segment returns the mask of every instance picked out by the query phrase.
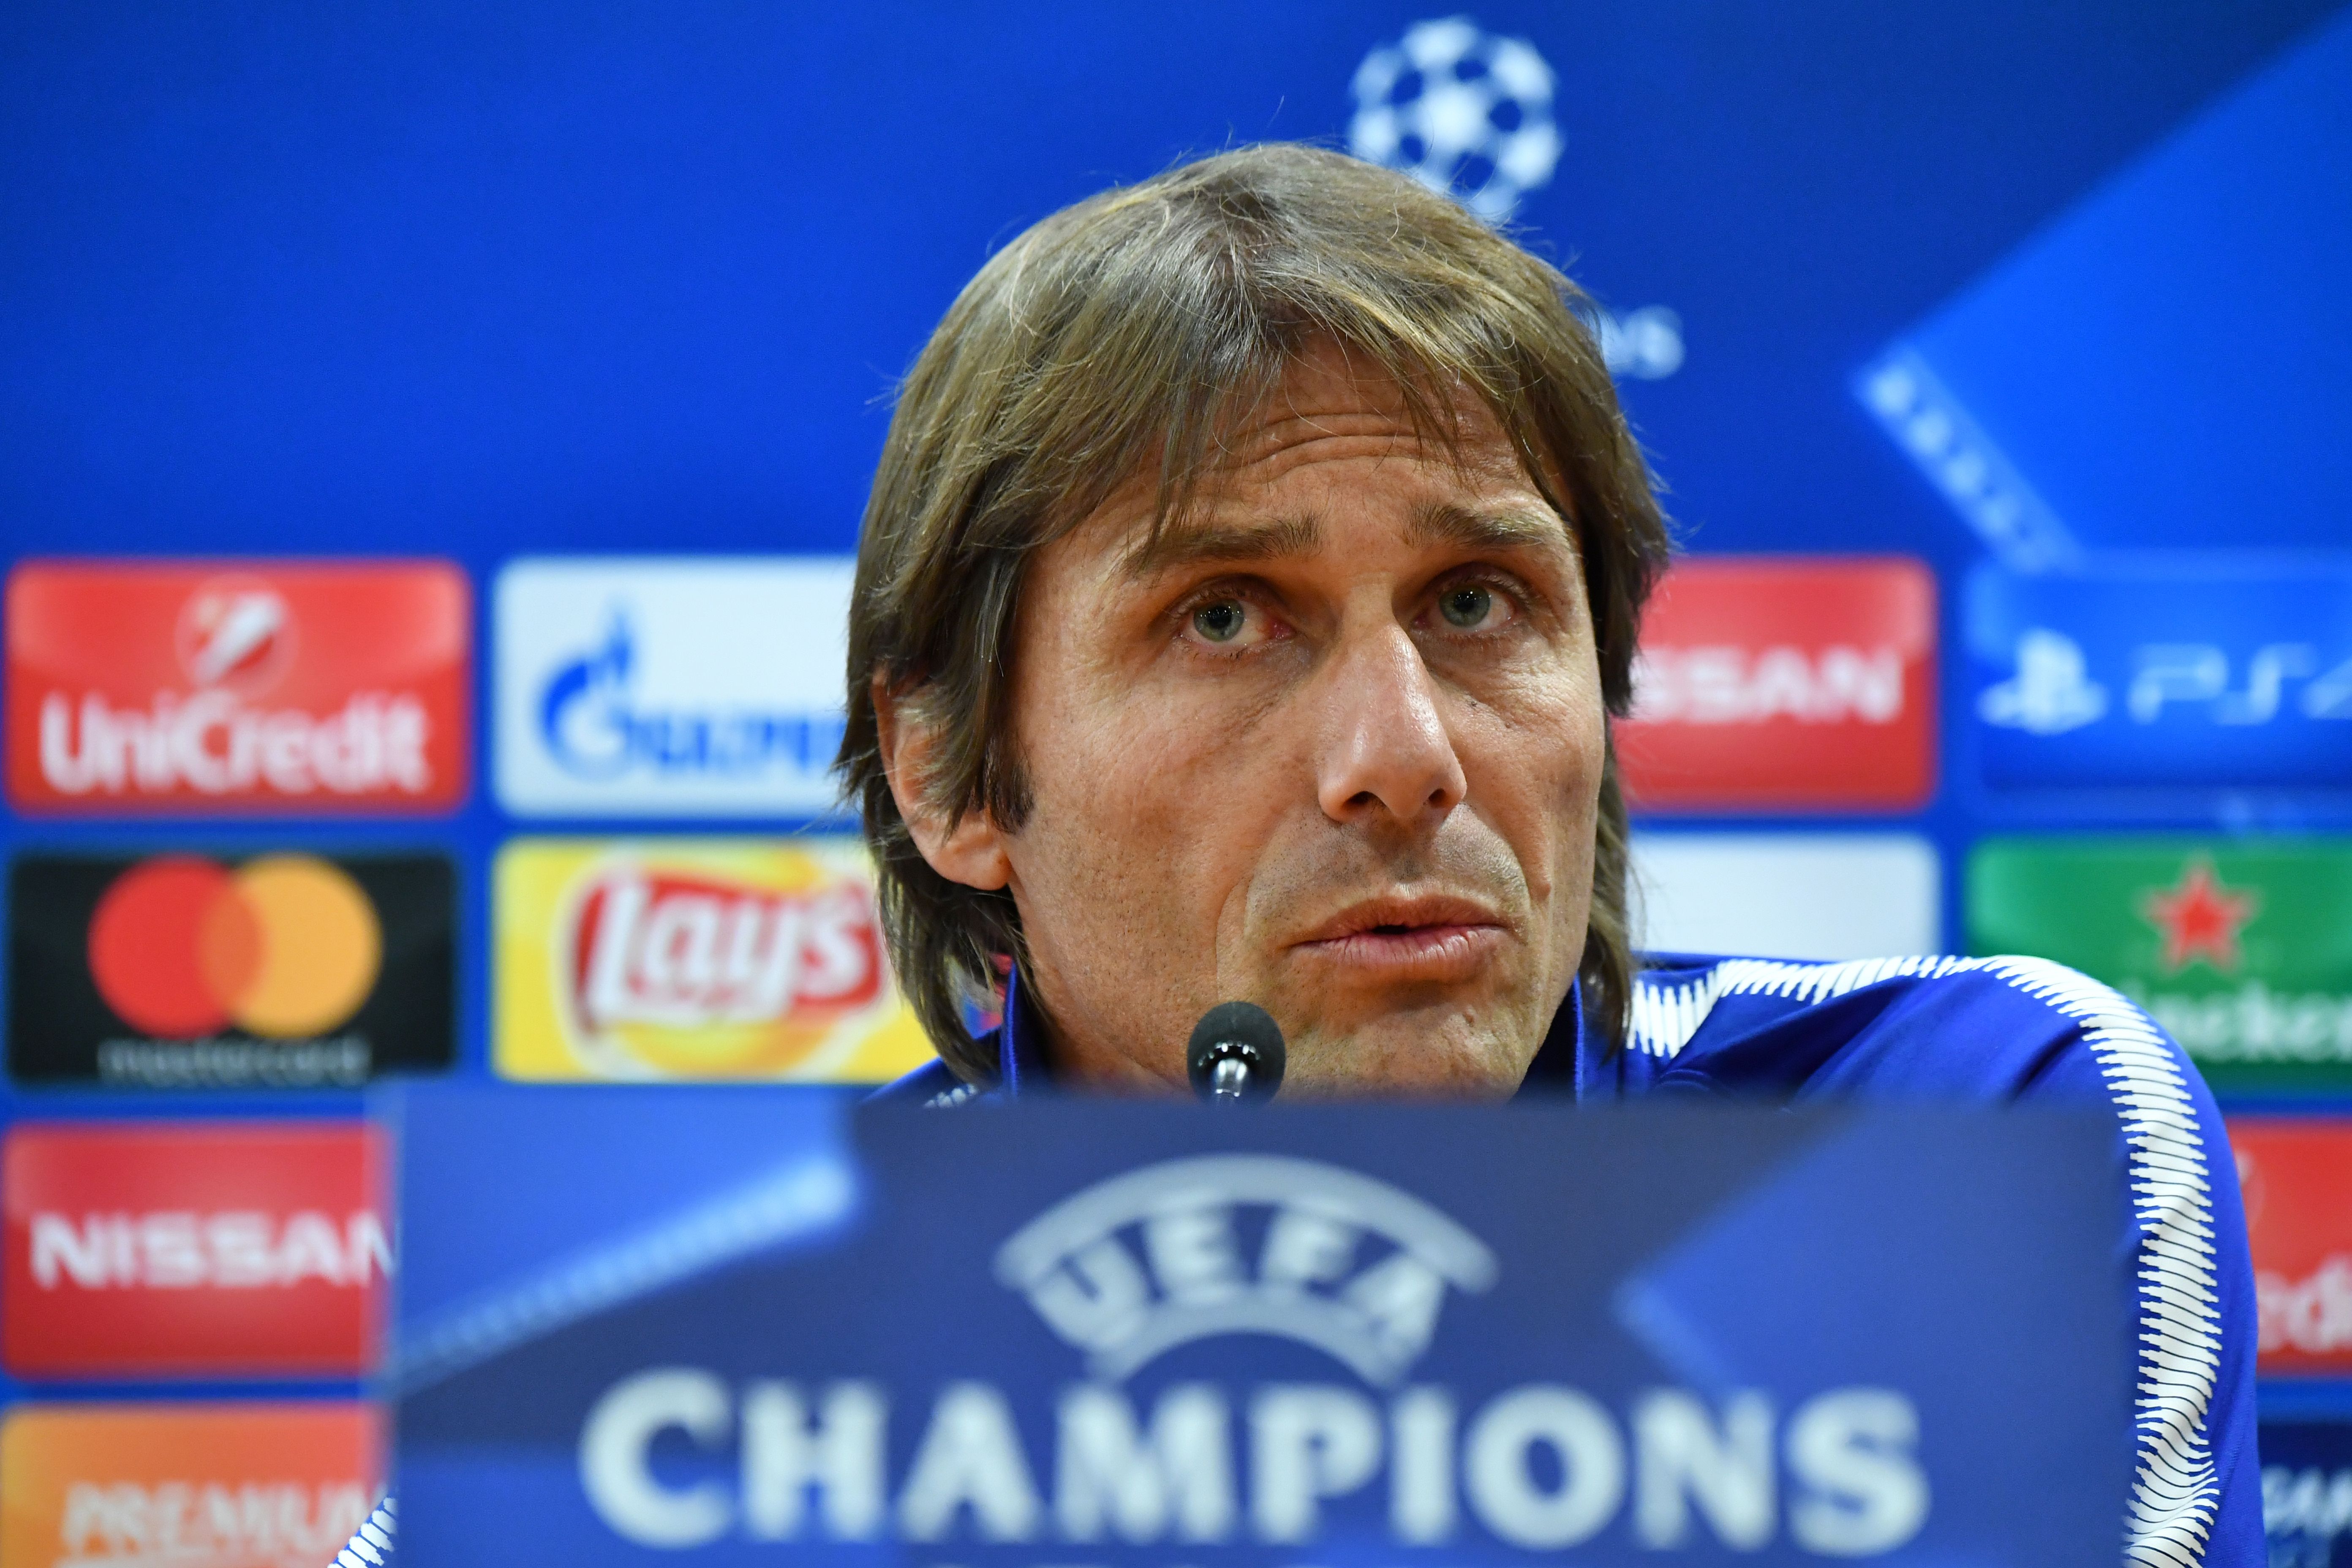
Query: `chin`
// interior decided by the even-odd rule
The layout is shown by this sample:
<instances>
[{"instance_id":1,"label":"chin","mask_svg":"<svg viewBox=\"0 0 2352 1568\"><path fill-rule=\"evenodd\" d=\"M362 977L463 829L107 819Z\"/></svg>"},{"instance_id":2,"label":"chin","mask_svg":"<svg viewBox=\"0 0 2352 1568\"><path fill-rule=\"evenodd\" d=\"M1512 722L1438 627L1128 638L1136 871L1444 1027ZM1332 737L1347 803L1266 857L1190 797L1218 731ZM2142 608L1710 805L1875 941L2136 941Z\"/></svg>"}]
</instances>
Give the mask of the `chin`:
<instances>
[{"instance_id":1,"label":"chin","mask_svg":"<svg viewBox=\"0 0 2352 1568\"><path fill-rule=\"evenodd\" d=\"M1280 1097L1286 1100L1379 1098L1482 1100L1505 1100L1518 1090L1535 1044L1496 1038L1489 1029L1455 1018L1450 1027L1416 1019L1386 1019L1344 1036L1316 1033L1291 1044L1289 1066Z\"/></svg>"}]
</instances>

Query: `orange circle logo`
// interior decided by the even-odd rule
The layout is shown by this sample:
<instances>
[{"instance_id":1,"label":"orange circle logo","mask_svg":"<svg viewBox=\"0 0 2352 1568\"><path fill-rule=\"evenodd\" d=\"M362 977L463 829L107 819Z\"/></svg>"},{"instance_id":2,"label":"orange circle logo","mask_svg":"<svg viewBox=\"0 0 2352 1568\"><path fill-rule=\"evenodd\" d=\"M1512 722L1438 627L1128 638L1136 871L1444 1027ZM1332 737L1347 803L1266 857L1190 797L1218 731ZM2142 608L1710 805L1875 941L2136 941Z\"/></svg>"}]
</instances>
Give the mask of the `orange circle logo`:
<instances>
[{"instance_id":1,"label":"orange circle logo","mask_svg":"<svg viewBox=\"0 0 2352 1568\"><path fill-rule=\"evenodd\" d=\"M93 915L89 939L89 971L103 999L128 1024L155 1037L178 1038L213 1034L234 1025L257 1037L280 1038L323 1034L348 1021L373 989L382 963L382 931L373 903L346 871L315 856L283 854L257 858L234 870L195 856L162 856L130 868L107 889Z\"/></svg>"}]
</instances>

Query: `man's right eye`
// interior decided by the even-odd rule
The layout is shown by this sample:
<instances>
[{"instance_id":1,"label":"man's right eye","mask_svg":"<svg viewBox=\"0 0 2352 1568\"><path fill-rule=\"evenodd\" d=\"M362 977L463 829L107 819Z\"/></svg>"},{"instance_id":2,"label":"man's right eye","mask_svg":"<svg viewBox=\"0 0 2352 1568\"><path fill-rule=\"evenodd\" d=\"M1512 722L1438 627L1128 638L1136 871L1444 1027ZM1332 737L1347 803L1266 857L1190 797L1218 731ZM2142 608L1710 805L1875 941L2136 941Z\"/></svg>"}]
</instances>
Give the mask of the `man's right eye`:
<instances>
[{"instance_id":1,"label":"man's right eye","mask_svg":"<svg viewBox=\"0 0 2352 1568\"><path fill-rule=\"evenodd\" d=\"M1246 608L1238 601L1223 600L1202 605L1192 613L1192 626L1205 640L1219 644L1229 643L1240 635L1246 624Z\"/></svg>"}]
</instances>

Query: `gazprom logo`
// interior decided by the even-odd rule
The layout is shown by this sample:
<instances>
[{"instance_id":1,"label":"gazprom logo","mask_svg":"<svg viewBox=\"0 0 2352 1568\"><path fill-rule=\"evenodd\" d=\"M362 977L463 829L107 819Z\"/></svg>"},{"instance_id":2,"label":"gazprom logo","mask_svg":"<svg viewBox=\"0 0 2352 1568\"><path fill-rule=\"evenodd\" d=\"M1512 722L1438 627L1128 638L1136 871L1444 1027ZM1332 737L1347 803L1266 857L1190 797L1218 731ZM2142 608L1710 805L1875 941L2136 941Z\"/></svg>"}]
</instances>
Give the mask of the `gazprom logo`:
<instances>
[{"instance_id":1,"label":"gazprom logo","mask_svg":"<svg viewBox=\"0 0 2352 1568\"><path fill-rule=\"evenodd\" d=\"M844 721L839 710L694 710L641 706L631 684L636 660L635 636L627 610L616 608L602 644L555 668L541 692L538 707L539 733L550 757L575 778L593 781L617 779L636 769L661 777L751 778L781 770L801 776L824 775L841 740Z\"/></svg>"},{"instance_id":2,"label":"gazprom logo","mask_svg":"<svg viewBox=\"0 0 2352 1568\"><path fill-rule=\"evenodd\" d=\"M838 807L830 766L842 735L845 632L852 563L841 557L683 558L522 560L502 572L497 590L497 783L501 804L516 815L816 816Z\"/></svg>"},{"instance_id":3,"label":"gazprom logo","mask_svg":"<svg viewBox=\"0 0 2352 1568\"><path fill-rule=\"evenodd\" d=\"M1430 1345L1450 1293L1485 1291L1496 1281L1496 1262L1488 1247L1454 1220L1410 1193L1339 1167L1284 1156L1216 1155L1167 1162L1129 1173L1076 1194L1032 1221L1002 1246L994 1263L999 1282L1022 1294L1057 1336L1085 1353L1094 1376L1116 1383L1180 1345L1224 1335L1257 1334L1290 1340L1324 1352L1375 1385L1396 1385Z\"/></svg>"}]
</instances>

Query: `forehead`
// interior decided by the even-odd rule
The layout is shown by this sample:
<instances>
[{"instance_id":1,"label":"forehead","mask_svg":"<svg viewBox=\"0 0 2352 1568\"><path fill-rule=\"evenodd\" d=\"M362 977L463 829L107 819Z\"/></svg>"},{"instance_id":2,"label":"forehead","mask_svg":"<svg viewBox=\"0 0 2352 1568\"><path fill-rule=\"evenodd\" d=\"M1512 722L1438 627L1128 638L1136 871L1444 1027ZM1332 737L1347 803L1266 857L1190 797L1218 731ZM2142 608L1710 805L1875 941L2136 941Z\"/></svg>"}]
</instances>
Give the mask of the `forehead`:
<instances>
[{"instance_id":1,"label":"forehead","mask_svg":"<svg viewBox=\"0 0 2352 1568\"><path fill-rule=\"evenodd\" d=\"M1451 424L1444 436L1423 428L1402 386L1370 356L1328 339L1318 339L1292 362L1281 382L1255 410L1223 435L1217 461L1203 477L1203 484L1228 491L1276 481L1307 464L1351 458L1392 457L1437 463L1463 470L1454 477L1480 484L1527 483L1528 477L1501 426L1483 399L1463 385L1439 387L1433 413Z\"/></svg>"},{"instance_id":2,"label":"forehead","mask_svg":"<svg viewBox=\"0 0 2352 1568\"><path fill-rule=\"evenodd\" d=\"M1266 398L1221 435L1206 465L1167 516L1157 472L1134 474L1077 526L1096 550L1120 556L1131 571L1146 571L1172 560L1223 552L1226 542L1249 554L1310 552L1316 545L1316 481L1368 483L1390 492L1414 518L1501 509L1523 520L1540 520L1542 527L1516 530L1524 544L1546 536L1572 547L1571 530L1545 500L1492 410L1470 390L1459 387L1430 412L1447 427L1430 430L1398 382L1368 355L1324 339L1303 351ZM1234 532L1270 505L1277 512L1244 537Z\"/></svg>"}]
</instances>

